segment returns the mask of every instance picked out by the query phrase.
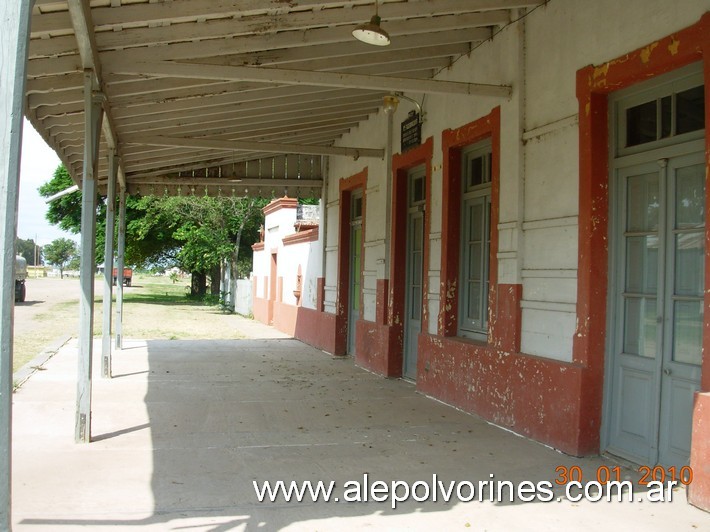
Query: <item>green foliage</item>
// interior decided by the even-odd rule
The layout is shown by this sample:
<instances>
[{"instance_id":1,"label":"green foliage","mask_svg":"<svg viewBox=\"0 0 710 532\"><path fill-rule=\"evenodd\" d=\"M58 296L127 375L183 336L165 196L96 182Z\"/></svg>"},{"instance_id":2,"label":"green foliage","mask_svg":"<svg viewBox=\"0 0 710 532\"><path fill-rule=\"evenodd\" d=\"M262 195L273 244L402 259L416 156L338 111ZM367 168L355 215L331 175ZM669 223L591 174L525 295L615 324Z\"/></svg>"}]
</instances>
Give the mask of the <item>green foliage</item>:
<instances>
[{"instance_id":1,"label":"green foliage","mask_svg":"<svg viewBox=\"0 0 710 532\"><path fill-rule=\"evenodd\" d=\"M56 225L63 230L79 235L81 231L81 219L82 197L80 190L65 195L51 202L46 213L46 218L51 224ZM39 194L46 198L63 191L75 184L64 166L60 164L55 171L51 180L38 187ZM105 228L106 206L101 197L97 195L96 262L103 262L105 239Z\"/></svg>"},{"instance_id":2,"label":"green foliage","mask_svg":"<svg viewBox=\"0 0 710 532\"><path fill-rule=\"evenodd\" d=\"M319 203L319 198L299 198L299 204L302 205L318 205Z\"/></svg>"},{"instance_id":3,"label":"green foliage","mask_svg":"<svg viewBox=\"0 0 710 532\"><path fill-rule=\"evenodd\" d=\"M156 198L145 205L144 216L135 222L134 228L140 237L159 231L168 231L179 246L174 257L177 266L186 271L207 273L223 262L232 258L235 253L235 245L239 251L236 255L251 256L251 244L257 241L259 225L262 217L261 210L266 203L264 199L233 197L182 196Z\"/></svg>"},{"instance_id":4,"label":"green foliage","mask_svg":"<svg viewBox=\"0 0 710 532\"><path fill-rule=\"evenodd\" d=\"M80 263L81 258L80 251L78 253L73 256L69 262L66 267L68 270L79 271L81 266Z\"/></svg>"},{"instance_id":5,"label":"green foliage","mask_svg":"<svg viewBox=\"0 0 710 532\"><path fill-rule=\"evenodd\" d=\"M265 199L224 196L214 198L203 196L160 197L154 196L130 197L126 198L126 240L125 263L137 267L164 269L175 265L184 271L207 273L213 268L225 261L231 261L241 276L247 276L251 268L252 244L259 240L259 227L263 220L262 209L269 201ZM47 218L51 223L71 232L79 233L81 229L81 192L77 191L51 202ZM39 189L41 195L48 197L73 185L73 181L64 167L60 165L55 172L53 178ZM99 200L97 207L96 262L103 262L105 230L106 204Z\"/></svg>"},{"instance_id":6,"label":"green foliage","mask_svg":"<svg viewBox=\"0 0 710 532\"><path fill-rule=\"evenodd\" d=\"M33 239L24 240L20 238L16 238L16 251L17 255L20 255L26 259L28 266L35 266L35 258L38 252L39 264L42 260L42 250L35 243Z\"/></svg>"},{"instance_id":7,"label":"green foliage","mask_svg":"<svg viewBox=\"0 0 710 532\"><path fill-rule=\"evenodd\" d=\"M65 268L77 253L77 247L75 242L66 238L59 238L43 247L46 261L50 264L59 267L61 276L63 277L63 272Z\"/></svg>"},{"instance_id":8,"label":"green foliage","mask_svg":"<svg viewBox=\"0 0 710 532\"><path fill-rule=\"evenodd\" d=\"M180 243L174 236L173 222L160 212L160 204L163 199L155 196L134 197L130 196L126 198L126 239L125 262L140 267L155 269L166 269L175 265Z\"/></svg>"},{"instance_id":9,"label":"green foliage","mask_svg":"<svg viewBox=\"0 0 710 532\"><path fill-rule=\"evenodd\" d=\"M81 227L81 193L77 191L66 195L51 202L49 205L46 217L51 224L59 226L63 230L79 234ZM60 164L55 171L51 180L39 187L38 191L41 196L47 198L68 188L75 184L64 166Z\"/></svg>"}]
</instances>

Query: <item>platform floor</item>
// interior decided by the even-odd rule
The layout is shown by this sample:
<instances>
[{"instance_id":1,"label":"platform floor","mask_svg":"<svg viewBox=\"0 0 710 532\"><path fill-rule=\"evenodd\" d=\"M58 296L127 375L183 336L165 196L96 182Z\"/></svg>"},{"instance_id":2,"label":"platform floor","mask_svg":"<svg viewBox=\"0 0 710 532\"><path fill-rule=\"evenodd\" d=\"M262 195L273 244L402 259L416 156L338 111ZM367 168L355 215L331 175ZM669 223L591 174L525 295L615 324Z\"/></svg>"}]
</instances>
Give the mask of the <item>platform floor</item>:
<instances>
[{"instance_id":1,"label":"platform floor","mask_svg":"<svg viewBox=\"0 0 710 532\"><path fill-rule=\"evenodd\" d=\"M390 502L343 502L347 482L402 481L431 483L435 474L445 487L451 482L496 480L554 482L557 466L581 468L586 480L594 480L601 465L612 468L618 464L603 458L573 458L504 430L417 393L412 383L385 379L355 367L351 359L337 359L264 326L244 320L241 326L247 340L168 341L130 340L114 356L113 379L93 378L92 444L73 443L77 363L76 341L70 341L14 395L13 428L13 522L15 531L76 530L222 531L233 530L571 530L710 530L710 515L686 504L684 488L673 492L673 502L649 502L636 483L637 502L570 502L558 486L551 502L506 502L472 501L402 502L393 510ZM340 502L258 502L253 485L268 480L335 481ZM623 476L635 483L639 476L631 469L622 469ZM462 496L470 493L462 483Z\"/></svg>"}]
</instances>

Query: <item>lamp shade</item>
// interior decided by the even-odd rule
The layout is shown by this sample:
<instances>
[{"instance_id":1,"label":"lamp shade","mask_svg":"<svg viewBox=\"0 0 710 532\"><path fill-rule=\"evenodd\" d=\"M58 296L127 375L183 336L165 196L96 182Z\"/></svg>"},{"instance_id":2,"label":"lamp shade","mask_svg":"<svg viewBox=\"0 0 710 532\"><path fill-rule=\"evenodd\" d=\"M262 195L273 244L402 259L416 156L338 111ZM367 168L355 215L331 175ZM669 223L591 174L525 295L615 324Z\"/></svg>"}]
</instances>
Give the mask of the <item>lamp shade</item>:
<instances>
[{"instance_id":1,"label":"lamp shade","mask_svg":"<svg viewBox=\"0 0 710 532\"><path fill-rule=\"evenodd\" d=\"M377 15L373 15L369 23L359 25L353 30L352 35L357 39L365 43L378 46L386 46L390 44L390 38L387 32L380 27L381 18Z\"/></svg>"}]
</instances>

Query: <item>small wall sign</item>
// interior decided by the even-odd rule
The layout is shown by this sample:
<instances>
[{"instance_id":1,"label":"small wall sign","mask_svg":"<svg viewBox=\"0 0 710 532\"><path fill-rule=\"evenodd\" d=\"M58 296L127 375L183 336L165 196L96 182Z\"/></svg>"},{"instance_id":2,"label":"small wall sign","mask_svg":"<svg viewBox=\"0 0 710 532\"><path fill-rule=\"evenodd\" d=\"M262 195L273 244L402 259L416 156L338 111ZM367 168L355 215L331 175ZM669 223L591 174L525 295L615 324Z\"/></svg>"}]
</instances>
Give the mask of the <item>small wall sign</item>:
<instances>
[{"instance_id":1,"label":"small wall sign","mask_svg":"<svg viewBox=\"0 0 710 532\"><path fill-rule=\"evenodd\" d=\"M413 110L408 113L409 114L408 118L401 123L401 152L403 153L421 144L421 129L420 114Z\"/></svg>"}]
</instances>

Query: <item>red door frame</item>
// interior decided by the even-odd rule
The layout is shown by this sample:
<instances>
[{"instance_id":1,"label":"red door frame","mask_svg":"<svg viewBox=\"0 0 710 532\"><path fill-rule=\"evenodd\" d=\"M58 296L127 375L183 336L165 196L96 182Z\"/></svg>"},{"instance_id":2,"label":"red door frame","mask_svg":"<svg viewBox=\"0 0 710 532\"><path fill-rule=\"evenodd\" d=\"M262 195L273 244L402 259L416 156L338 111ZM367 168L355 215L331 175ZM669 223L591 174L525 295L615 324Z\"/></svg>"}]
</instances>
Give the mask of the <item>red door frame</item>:
<instances>
[{"instance_id":1,"label":"red door frame","mask_svg":"<svg viewBox=\"0 0 710 532\"><path fill-rule=\"evenodd\" d=\"M360 172L348 178L339 180L339 202L340 210L338 252L338 271L336 317L335 355L347 355L347 343L348 327L355 327L356 323L348 324L348 320L350 297L349 291L350 267L350 229L351 201L352 195L356 190L361 189L363 201L362 208L362 245L361 256L364 260L364 248L366 221L366 193L368 170L367 167ZM356 296L360 298L360 315L358 319L362 319L362 292Z\"/></svg>"},{"instance_id":2,"label":"red door frame","mask_svg":"<svg viewBox=\"0 0 710 532\"><path fill-rule=\"evenodd\" d=\"M706 13L696 24L601 65L585 67L577 72L577 95L579 103L579 149L580 165L579 188L579 256L578 261L577 326L573 347L573 361L588 367L581 392L593 399L586 403L590 408L589 436L598 438L601 425L601 409L603 394L608 279L609 165L609 149L608 96L614 92L698 61L703 63L705 86L706 176L710 176L710 53L710 13ZM701 373L701 393L696 395L691 446L691 465L695 470L695 479L689 491L689 499L694 504L710 510L710 467L706 458L710 453L710 396L710 314L706 309L703 327L703 357ZM705 286L710 288L710 224L706 224ZM710 212L710 187L706 187L706 220ZM705 292L705 309L710 308L710 292Z\"/></svg>"}]
</instances>

